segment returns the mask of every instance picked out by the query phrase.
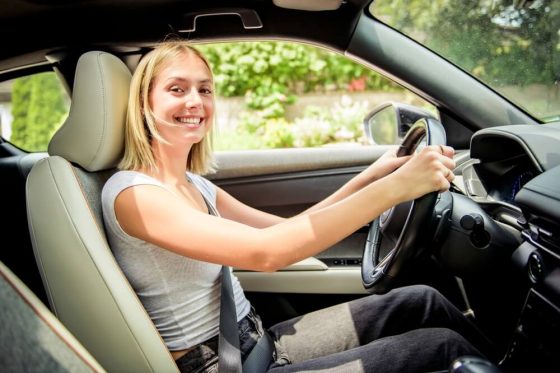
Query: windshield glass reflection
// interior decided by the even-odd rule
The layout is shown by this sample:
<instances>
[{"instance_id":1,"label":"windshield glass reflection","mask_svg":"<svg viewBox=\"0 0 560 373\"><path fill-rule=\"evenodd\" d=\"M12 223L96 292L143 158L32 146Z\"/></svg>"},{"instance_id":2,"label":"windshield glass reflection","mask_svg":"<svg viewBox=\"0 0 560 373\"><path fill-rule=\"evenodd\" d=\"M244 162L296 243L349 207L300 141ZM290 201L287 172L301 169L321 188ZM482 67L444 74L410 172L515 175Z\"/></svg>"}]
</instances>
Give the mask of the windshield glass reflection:
<instances>
[{"instance_id":1,"label":"windshield glass reflection","mask_svg":"<svg viewBox=\"0 0 560 373\"><path fill-rule=\"evenodd\" d=\"M373 16L420 42L470 73L543 122L560 120L560 1L554 0L404 0L375 0L369 8Z\"/></svg>"}]
</instances>

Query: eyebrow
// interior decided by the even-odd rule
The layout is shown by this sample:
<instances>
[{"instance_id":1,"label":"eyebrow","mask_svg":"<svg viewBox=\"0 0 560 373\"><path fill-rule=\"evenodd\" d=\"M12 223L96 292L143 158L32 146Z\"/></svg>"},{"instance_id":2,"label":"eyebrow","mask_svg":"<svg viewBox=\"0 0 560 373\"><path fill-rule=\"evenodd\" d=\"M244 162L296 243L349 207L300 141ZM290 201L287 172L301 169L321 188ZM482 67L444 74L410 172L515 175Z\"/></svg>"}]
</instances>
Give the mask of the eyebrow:
<instances>
[{"instance_id":1,"label":"eyebrow","mask_svg":"<svg viewBox=\"0 0 560 373\"><path fill-rule=\"evenodd\" d=\"M192 80L177 76L172 76L165 80L168 82L177 80L183 82L189 82ZM196 81L196 83L201 84L212 84L212 79L208 78L209 79L203 79Z\"/></svg>"}]
</instances>

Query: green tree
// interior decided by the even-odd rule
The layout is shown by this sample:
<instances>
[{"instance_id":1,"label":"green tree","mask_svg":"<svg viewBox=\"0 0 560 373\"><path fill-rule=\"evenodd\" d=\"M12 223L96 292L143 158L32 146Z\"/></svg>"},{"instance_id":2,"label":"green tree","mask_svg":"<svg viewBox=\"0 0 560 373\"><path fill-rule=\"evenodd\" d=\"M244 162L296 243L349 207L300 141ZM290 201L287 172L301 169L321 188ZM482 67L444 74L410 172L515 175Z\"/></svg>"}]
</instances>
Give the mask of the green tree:
<instances>
[{"instance_id":1,"label":"green tree","mask_svg":"<svg viewBox=\"0 0 560 373\"><path fill-rule=\"evenodd\" d=\"M12 142L17 145L24 148L28 141L28 137L32 135L30 131L26 130L27 124L27 115L29 111L31 90L32 85L31 82L32 77L24 77L15 80L12 87L12 113L13 121L11 127L12 132L11 137Z\"/></svg>"},{"instance_id":2,"label":"green tree","mask_svg":"<svg viewBox=\"0 0 560 373\"><path fill-rule=\"evenodd\" d=\"M61 124L68 111L68 104L57 77L54 73L44 73L17 79L14 82L12 92L12 116L13 116L11 141L18 146L30 151L39 151L46 150L49 140Z\"/></svg>"},{"instance_id":3,"label":"green tree","mask_svg":"<svg viewBox=\"0 0 560 373\"><path fill-rule=\"evenodd\" d=\"M392 26L419 40L467 70L486 81L492 81L494 86L503 86L512 84L525 85L536 83L548 84L557 80L560 69L560 43L559 39L560 19L560 2L553 0L540 0L532 2L521 2L508 0L394 0L376 2L373 10L375 15Z\"/></svg>"}]
</instances>

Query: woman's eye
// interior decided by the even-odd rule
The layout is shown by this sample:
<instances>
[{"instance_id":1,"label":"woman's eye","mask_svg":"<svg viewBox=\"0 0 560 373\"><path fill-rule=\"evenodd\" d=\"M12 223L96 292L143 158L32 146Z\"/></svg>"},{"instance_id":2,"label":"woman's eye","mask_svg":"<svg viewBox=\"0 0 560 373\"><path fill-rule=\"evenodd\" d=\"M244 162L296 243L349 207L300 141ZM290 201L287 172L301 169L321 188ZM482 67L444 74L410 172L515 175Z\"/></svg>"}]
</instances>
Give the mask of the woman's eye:
<instances>
[{"instance_id":1,"label":"woman's eye","mask_svg":"<svg viewBox=\"0 0 560 373\"><path fill-rule=\"evenodd\" d=\"M202 88L198 91L202 94L206 95L210 95L212 94L212 90L208 88Z\"/></svg>"},{"instance_id":2,"label":"woman's eye","mask_svg":"<svg viewBox=\"0 0 560 373\"><path fill-rule=\"evenodd\" d=\"M185 91L180 87L176 86L175 86L174 86L170 88L170 91L178 93L181 93Z\"/></svg>"}]
</instances>

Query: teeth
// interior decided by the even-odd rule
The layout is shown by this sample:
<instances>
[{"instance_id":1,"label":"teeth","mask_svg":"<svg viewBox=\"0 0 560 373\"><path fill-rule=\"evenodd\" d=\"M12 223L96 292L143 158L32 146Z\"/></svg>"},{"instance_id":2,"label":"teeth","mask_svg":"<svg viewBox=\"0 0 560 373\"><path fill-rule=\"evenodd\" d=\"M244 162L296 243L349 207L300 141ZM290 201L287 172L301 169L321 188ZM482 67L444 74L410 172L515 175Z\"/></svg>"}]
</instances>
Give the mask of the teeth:
<instances>
[{"instance_id":1,"label":"teeth","mask_svg":"<svg viewBox=\"0 0 560 373\"><path fill-rule=\"evenodd\" d=\"M201 118L199 117L187 117L189 118L183 117L177 118L177 120L181 123L188 124L192 124L196 125L200 124L201 120Z\"/></svg>"}]
</instances>

